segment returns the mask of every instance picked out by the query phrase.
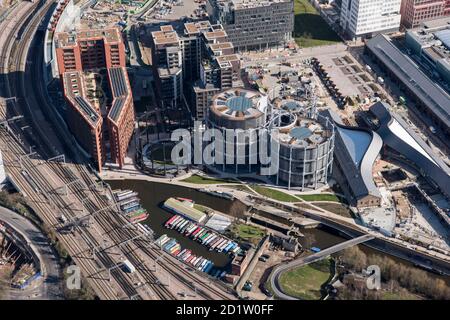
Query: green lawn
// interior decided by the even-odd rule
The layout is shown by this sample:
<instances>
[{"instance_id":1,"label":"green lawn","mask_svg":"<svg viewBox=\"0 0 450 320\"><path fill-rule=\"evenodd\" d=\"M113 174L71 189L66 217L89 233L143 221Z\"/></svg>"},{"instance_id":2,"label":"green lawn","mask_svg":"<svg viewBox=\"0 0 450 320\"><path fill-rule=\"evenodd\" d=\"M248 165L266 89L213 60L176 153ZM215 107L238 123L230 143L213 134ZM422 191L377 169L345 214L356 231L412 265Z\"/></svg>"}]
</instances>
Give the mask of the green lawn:
<instances>
[{"instance_id":1,"label":"green lawn","mask_svg":"<svg viewBox=\"0 0 450 320\"><path fill-rule=\"evenodd\" d=\"M264 196L271 198L275 200L286 202L300 202L300 200L293 196L278 190L276 190L260 186L252 186L252 189L258 193Z\"/></svg>"},{"instance_id":2,"label":"green lawn","mask_svg":"<svg viewBox=\"0 0 450 320\"><path fill-rule=\"evenodd\" d=\"M339 215L346 217L353 218L352 213L345 205L338 203L314 203L314 205L321 208Z\"/></svg>"},{"instance_id":3,"label":"green lawn","mask_svg":"<svg viewBox=\"0 0 450 320\"><path fill-rule=\"evenodd\" d=\"M230 181L223 179L219 179L203 177L198 175L193 175L180 181L197 184L216 184L229 183L234 181Z\"/></svg>"},{"instance_id":4,"label":"green lawn","mask_svg":"<svg viewBox=\"0 0 450 320\"><path fill-rule=\"evenodd\" d=\"M252 243L256 245L265 235L265 231L257 227L251 225L241 224L233 224L231 228L230 229L233 239L234 238L238 240Z\"/></svg>"},{"instance_id":5,"label":"green lawn","mask_svg":"<svg viewBox=\"0 0 450 320\"><path fill-rule=\"evenodd\" d=\"M334 44L341 42L339 37L319 14L315 8L310 4L308 0L295 0L294 5L295 18L294 31L294 36L295 40L300 47L310 47Z\"/></svg>"},{"instance_id":6,"label":"green lawn","mask_svg":"<svg viewBox=\"0 0 450 320\"><path fill-rule=\"evenodd\" d=\"M212 209L209 208L205 206L200 205L195 203L194 206L194 208L202 212L206 213L212 210Z\"/></svg>"},{"instance_id":7,"label":"green lawn","mask_svg":"<svg viewBox=\"0 0 450 320\"><path fill-rule=\"evenodd\" d=\"M244 185L238 184L236 185L224 185L224 187L245 192L255 195L257 194L251 189L248 186Z\"/></svg>"},{"instance_id":8,"label":"green lawn","mask_svg":"<svg viewBox=\"0 0 450 320\"><path fill-rule=\"evenodd\" d=\"M333 194L309 194L307 195L296 195L300 198L301 198L306 201L327 201L340 202L340 198Z\"/></svg>"},{"instance_id":9,"label":"green lawn","mask_svg":"<svg viewBox=\"0 0 450 320\"><path fill-rule=\"evenodd\" d=\"M300 267L284 273L280 277L280 284L283 290L288 294L304 300L319 300L321 297L321 289L322 285L326 284L330 277L332 260L330 259L326 259Z\"/></svg>"}]
</instances>

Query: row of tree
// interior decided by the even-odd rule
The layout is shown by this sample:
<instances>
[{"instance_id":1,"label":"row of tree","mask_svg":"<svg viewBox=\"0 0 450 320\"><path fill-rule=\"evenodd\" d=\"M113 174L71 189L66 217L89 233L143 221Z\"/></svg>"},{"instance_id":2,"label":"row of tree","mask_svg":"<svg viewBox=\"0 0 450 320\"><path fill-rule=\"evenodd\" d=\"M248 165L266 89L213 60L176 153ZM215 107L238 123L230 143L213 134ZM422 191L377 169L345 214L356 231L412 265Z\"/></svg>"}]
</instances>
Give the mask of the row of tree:
<instances>
[{"instance_id":1,"label":"row of tree","mask_svg":"<svg viewBox=\"0 0 450 320\"><path fill-rule=\"evenodd\" d=\"M361 249L356 246L344 250L338 254L338 258L342 264L352 271L359 272L371 265L377 265L380 267L382 283L387 284L392 287L402 287L413 293L419 294L431 299L450 299L450 288L444 280L437 277L433 277L427 272L418 268L397 262L393 258L386 256L372 255L364 253Z\"/></svg>"}]
</instances>

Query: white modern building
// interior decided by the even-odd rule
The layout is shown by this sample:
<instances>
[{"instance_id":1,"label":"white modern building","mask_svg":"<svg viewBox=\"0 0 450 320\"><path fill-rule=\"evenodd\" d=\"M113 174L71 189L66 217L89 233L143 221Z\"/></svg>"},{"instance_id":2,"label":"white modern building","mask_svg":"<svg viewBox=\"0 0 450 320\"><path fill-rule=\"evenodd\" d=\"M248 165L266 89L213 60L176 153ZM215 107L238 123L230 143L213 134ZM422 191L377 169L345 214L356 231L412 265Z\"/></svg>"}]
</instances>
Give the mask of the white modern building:
<instances>
[{"instance_id":1,"label":"white modern building","mask_svg":"<svg viewBox=\"0 0 450 320\"><path fill-rule=\"evenodd\" d=\"M400 8L401 10L401 0L342 0L340 23L344 31L353 39L362 38L368 38L380 33L384 33L395 32L399 30L401 19Z\"/></svg>"}]
</instances>

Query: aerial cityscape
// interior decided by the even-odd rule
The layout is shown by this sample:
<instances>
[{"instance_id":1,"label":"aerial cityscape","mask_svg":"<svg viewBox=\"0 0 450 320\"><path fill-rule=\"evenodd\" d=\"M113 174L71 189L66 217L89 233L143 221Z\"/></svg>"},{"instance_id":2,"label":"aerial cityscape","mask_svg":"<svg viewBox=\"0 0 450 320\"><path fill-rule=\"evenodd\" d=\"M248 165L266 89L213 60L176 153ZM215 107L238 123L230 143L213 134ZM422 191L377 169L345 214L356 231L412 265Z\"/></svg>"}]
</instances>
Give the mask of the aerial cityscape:
<instances>
[{"instance_id":1,"label":"aerial cityscape","mask_svg":"<svg viewBox=\"0 0 450 320\"><path fill-rule=\"evenodd\" d=\"M278 300L450 300L450 0L0 0L0 243L0 300L178 300L184 303L175 314L208 316L221 310L191 308L187 300L245 304L247 300L264 301L257 309L233 309L232 313L268 315L277 307Z\"/></svg>"}]
</instances>

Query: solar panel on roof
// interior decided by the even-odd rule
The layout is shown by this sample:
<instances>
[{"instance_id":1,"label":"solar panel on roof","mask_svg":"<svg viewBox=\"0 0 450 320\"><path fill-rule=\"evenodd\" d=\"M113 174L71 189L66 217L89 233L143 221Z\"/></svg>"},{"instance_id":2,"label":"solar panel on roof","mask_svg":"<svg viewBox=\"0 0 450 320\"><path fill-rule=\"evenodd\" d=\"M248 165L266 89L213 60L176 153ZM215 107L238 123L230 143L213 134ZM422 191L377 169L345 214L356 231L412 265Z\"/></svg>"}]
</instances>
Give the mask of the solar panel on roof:
<instances>
[{"instance_id":1,"label":"solar panel on roof","mask_svg":"<svg viewBox=\"0 0 450 320\"><path fill-rule=\"evenodd\" d=\"M450 29L446 29L448 30L444 30L436 32L435 35L443 44L445 46L449 49L450 49Z\"/></svg>"},{"instance_id":2,"label":"solar panel on roof","mask_svg":"<svg viewBox=\"0 0 450 320\"><path fill-rule=\"evenodd\" d=\"M122 68L111 68L110 71L110 79L112 84L113 94L116 97L122 96L127 94L128 90L127 89L125 76L123 72Z\"/></svg>"},{"instance_id":3,"label":"solar panel on roof","mask_svg":"<svg viewBox=\"0 0 450 320\"><path fill-rule=\"evenodd\" d=\"M116 99L115 99L110 112L109 115L109 117L115 121L117 120L120 114L125 103L125 99L123 98L118 98Z\"/></svg>"},{"instance_id":4,"label":"solar panel on roof","mask_svg":"<svg viewBox=\"0 0 450 320\"><path fill-rule=\"evenodd\" d=\"M307 129L309 128L301 127L296 127L291 130L290 135L298 140L303 140L311 136L312 134L311 130Z\"/></svg>"},{"instance_id":5,"label":"solar panel on roof","mask_svg":"<svg viewBox=\"0 0 450 320\"><path fill-rule=\"evenodd\" d=\"M244 112L248 109L252 107L252 100L244 97L243 96L239 96L237 97L233 97L229 99L228 99L226 103L230 110L235 111L239 111Z\"/></svg>"},{"instance_id":6,"label":"solar panel on roof","mask_svg":"<svg viewBox=\"0 0 450 320\"><path fill-rule=\"evenodd\" d=\"M298 108L299 106L299 104L293 101L288 101L290 102L285 103L283 106L289 110L293 110Z\"/></svg>"},{"instance_id":7,"label":"solar panel on roof","mask_svg":"<svg viewBox=\"0 0 450 320\"><path fill-rule=\"evenodd\" d=\"M77 96L74 98L78 105L87 116L94 122L95 122L98 120L98 116L96 112L86 100L85 98L80 96Z\"/></svg>"}]
</instances>

